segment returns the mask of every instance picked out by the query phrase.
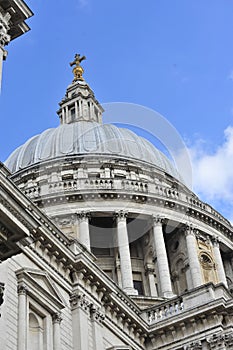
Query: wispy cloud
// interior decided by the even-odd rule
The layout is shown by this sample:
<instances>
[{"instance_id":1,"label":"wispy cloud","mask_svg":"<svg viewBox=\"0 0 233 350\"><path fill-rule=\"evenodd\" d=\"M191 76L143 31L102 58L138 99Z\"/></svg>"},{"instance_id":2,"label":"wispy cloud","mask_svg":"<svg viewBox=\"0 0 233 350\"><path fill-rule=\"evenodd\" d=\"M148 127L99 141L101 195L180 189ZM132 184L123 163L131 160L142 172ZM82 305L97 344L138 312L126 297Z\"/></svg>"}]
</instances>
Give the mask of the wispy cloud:
<instances>
[{"instance_id":1,"label":"wispy cloud","mask_svg":"<svg viewBox=\"0 0 233 350\"><path fill-rule=\"evenodd\" d=\"M78 4L80 8L81 6L83 8L89 6L89 0L78 0Z\"/></svg>"},{"instance_id":2,"label":"wispy cloud","mask_svg":"<svg viewBox=\"0 0 233 350\"><path fill-rule=\"evenodd\" d=\"M199 194L200 198L205 201L212 203L213 206L217 206L217 209L227 215L229 220L233 220L233 126L230 126L224 130L224 138L222 143L216 149L212 151L207 147L208 145L203 140L199 140L193 145L189 149L191 156L193 172L193 183L194 191Z\"/></svg>"},{"instance_id":3,"label":"wispy cloud","mask_svg":"<svg viewBox=\"0 0 233 350\"><path fill-rule=\"evenodd\" d=\"M233 69L232 69L228 76L228 80L229 79L233 81Z\"/></svg>"}]
</instances>

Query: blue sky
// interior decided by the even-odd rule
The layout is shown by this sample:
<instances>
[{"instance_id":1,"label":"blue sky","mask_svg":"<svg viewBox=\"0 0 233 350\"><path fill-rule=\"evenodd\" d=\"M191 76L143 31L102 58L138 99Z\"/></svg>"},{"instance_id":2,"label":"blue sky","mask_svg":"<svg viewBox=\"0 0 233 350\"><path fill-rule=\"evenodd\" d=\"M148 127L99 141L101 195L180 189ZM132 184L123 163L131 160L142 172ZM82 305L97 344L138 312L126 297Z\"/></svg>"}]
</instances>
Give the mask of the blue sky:
<instances>
[{"instance_id":1,"label":"blue sky","mask_svg":"<svg viewBox=\"0 0 233 350\"><path fill-rule=\"evenodd\" d=\"M27 21L32 30L28 33L12 42L8 47L9 54L4 66L1 100L1 125L0 158L3 162L13 150L32 136L50 127L58 126L58 118L56 114L58 103L64 95L66 87L72 80L72 73L69 64L76 52L87 55L87 59L83 64L85 71L85 78L95 92L97 98L101 103L118 101L140 104L159 112L173 124L190 149L193 161L194 179L194 189L204 201L208 201L233 221L233 166L233 47L232 43L233 27L233 0L148 0L143 2L138 0L119 0L115 1L103 0L27 0L35 15ZM145 129L150 129L150 125L145 125Z\"/></svg>"}]
</instances>

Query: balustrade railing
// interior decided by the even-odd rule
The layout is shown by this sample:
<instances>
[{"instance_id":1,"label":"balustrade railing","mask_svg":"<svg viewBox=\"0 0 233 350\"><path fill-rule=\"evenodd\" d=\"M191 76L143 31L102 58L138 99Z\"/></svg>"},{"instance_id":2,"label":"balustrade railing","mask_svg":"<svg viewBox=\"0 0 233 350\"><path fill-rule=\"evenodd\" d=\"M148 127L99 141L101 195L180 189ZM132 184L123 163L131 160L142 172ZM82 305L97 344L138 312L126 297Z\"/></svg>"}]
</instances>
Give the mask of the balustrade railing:
<instances>
[{"instance_id":1,"label":"balustrade railing","mask_svg":"<svg viewBox=\"0 0 233 350\"><path fill-rule=\"evenodd\" d=\"M172 301L170 301L166 303L149 310L146 313L146 318L147 320L150 324L153 323L160 321L163 319L170 317L179 313L183 311L184 309L183 299L179 298Z\"/></svg>"}]
</instances>

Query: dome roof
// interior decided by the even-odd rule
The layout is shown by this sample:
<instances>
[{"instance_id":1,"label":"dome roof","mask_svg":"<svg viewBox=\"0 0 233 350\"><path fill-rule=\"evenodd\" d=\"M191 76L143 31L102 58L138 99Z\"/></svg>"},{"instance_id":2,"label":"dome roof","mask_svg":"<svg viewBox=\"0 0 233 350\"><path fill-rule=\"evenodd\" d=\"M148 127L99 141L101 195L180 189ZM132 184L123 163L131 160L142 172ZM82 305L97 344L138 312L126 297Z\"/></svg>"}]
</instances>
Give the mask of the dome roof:
<instances>
[{"instance_id":1,"label":"dome roof","mask_svg":"<svg viewBox=\"0 0 233 350\"><path fill-rule=\"evenodd\" d=\"M35 136L30 139L23 145L16 149L8 158L5 163L11 172L15 172L37 163L54 159L60 157L76 155L79 156L91 155L104 156L104 155L134 160L142 161L157 167L176 178L180 178L177 171L164 154L156 148L148 141L129 130L124 128L119 128L111 124L102 124L92 121L79 121L69 124L63 124L55 128L46 130L40 134Z\"/></svg>"}]
</instances>

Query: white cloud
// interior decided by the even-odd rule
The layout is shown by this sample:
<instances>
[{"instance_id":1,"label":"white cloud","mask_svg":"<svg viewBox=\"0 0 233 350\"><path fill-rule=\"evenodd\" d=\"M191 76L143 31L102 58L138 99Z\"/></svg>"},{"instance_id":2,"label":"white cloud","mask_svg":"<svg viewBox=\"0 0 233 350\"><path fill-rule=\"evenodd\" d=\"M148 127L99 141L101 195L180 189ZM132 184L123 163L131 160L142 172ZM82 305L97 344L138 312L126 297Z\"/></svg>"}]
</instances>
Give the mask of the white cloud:
<instances>
[{"instance_id":1,"label":"white cloud","mask_svg":"<svg viewBox=\"0 0 233 350\"><path fill-rule=\"evenodd\" d=\"M229 220L233 219L233 126L229 126L224 132L224 139L221 145L211 152L206 146L208 146L203 140L199 140L192 146L189 149L191 156L193 172L193 185L194 191L199 195L201 199L209 203L226 215Z\"/></svg>"}]
</instances>

